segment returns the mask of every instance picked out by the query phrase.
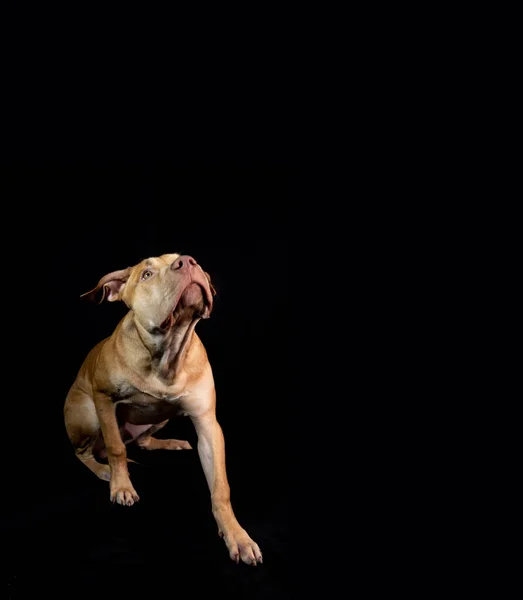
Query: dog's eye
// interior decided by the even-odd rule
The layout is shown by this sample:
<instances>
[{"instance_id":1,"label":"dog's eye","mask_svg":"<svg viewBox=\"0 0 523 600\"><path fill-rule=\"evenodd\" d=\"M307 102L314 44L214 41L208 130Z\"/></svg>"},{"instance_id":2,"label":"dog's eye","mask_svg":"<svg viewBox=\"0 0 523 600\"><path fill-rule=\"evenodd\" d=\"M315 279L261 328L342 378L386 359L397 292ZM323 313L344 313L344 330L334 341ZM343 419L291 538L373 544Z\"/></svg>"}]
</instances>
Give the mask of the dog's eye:
<instances>
[{"instance_id":1,"label":"dog's eye","mask_svg":"<svg viewBox=\"0 0 523 600\"><path fill-rule=\"evenodd\" d=\"M145 270L142 274L141 279L144 280L145 280L151 277L153 274L151 270Z\"/></svg>"}]
</instances>

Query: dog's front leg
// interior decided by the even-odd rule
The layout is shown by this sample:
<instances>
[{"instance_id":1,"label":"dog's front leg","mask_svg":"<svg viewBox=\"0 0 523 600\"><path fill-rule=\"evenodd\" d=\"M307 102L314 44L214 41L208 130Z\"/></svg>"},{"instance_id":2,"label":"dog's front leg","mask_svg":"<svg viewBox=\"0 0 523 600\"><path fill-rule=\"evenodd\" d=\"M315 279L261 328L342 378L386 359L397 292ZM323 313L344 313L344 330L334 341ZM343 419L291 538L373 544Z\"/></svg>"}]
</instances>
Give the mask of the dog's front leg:
<instances>
[{"instance_id":1,"label":"dog's front leg","mask_svg":"<svg viewBox=\"0 0 523 600\"><path fill-rule=\"evenodd\" d=\"M95 394L94 400L107 452L108 460L111 471L110 488L110 498L112 502L116 502L122 505L131 506L140 499L130 481L127 465L127 458L126 449L121 437L116 417L116 405L113 401L110 396L102 393Z\"/></svg>"},{"instance_id":2,"label":"dog's front leg","mask_svg":"<svg viewBox=\"0 0 523 600\"><path fill-rule=\"evenodd\" d=\"M240 557L247 564L255 565L262 562L262 555L258 546L240 525L233 512L230 500L230 490L226 474L225 459L225 449L223 433L213 410L201 416L191 417L198 435L198 452L211 494L212 511L218 526L219 532L223 537L232 560L238 562Z\"/></svg>"}]
</instances>

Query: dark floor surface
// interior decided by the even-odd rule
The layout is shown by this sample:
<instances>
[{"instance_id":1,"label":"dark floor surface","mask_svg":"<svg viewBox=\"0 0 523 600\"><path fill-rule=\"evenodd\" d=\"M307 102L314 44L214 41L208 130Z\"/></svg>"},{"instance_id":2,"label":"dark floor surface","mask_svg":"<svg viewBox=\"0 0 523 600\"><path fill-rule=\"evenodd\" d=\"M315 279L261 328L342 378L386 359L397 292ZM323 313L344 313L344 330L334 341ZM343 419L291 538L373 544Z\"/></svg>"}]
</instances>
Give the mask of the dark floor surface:
<instances>
[{"instance_id":1,"label":"dark floor surface","mask_svg":"<svg viewBox=\"0 0 523 600\"><path fill-rule=\"evenodd\" d=\"M3 554L2 597L12 600L39 596L81 598L93 597L102 598L129 593L139 597L146 593L207 597L212 592L231 598L287 598L291 596L289 569L290 534L284 472L256 476L256 464L264 464L254 458L252 468L242 461L241 470L231 451L230 462L236 466L229 473L233 506L240 522L262 549L265 563L256 567L232 563L222 540L218 537L206 484L196 451L151 452L129 447L128 456L142 463L130 466L131 478L142 500L133 507L114 506L109 502L108 484L95 478L72 454L68 457L64 443L64 459L55 461L27 458L25 466L31 474L30 484L19 465L9 478L11 494L4 492L4 508L0 520ZM190 421L182 419L167 425L165 437L184 434L195 447Z\"/></svg>"}]
</instances>

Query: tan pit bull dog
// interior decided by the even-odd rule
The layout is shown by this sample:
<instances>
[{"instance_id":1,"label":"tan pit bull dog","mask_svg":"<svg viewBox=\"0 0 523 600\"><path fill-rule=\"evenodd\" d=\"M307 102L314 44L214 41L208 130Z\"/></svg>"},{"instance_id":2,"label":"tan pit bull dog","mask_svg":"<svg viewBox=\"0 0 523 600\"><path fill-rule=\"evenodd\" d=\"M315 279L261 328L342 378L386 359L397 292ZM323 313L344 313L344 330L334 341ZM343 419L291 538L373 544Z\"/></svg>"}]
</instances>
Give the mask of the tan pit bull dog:
<instances>
[{"instance_id":1,"label":"tan pit bull dog","mask_svg":"<svg viewBox=\"0 0 523 600\"><path fill-rule=\"evenodd\" d=\"M117 326L112 335L96 345L87 356L67 396L64 411L66 429L78 458L101 479L110 481L110 500L129 507L140 499L129 478L125 444L134 441L144 450L164 449L173 450L192 449L187 441L159 439L152 437L172 417L180 414L190 416L197 432L199 455L211 495L212 511L232 559L254 565L263 561L260 549L238 522L232 510L225 464L224 436L215 414L215 389L212 371L204 346L194 329L199 320L210 316L215 292L209 277L191 256L167 254L158 257L147 259L132 267L105 275L94 289L83 295L94 300L123 301L130 309ZM108 465L96 459L107 455Z\"/></svg>"}]
</instances>

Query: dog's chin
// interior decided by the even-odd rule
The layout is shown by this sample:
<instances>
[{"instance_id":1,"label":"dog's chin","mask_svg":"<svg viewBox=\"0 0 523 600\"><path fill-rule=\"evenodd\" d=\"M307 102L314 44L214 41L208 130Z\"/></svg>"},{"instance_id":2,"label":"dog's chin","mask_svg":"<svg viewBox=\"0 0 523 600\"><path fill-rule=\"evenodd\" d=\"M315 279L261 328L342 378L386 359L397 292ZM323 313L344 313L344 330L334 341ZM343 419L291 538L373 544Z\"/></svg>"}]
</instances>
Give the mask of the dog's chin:
<instances>
[{"instance_id":1,"label":"dog's chin","mask_svg":"<svg viewBox=\"0 0 523 600\"><path fill-rule=\"evenodd\" d=\"M185 290L182 295L175 310L175 311L179 308L187 310L194 309L194 311L202 311L205 307L205 303L203 291L200 285L196 283L190 283Z\"/></svg>"},{"instance_id":2,"label":"dog's chin","mask_svg":"<svg viewBox=\"0 0 523 600\"><path fill-rule=\"evenodd\" d=\"M191 283L185 290L176 305L174 309L162 323L159 328L163 331L167 331L177 323L190 319L201 318L208 318L210 315L211 308L206 302L205 293L199 284L195 283Z\"/></svg>"}]
</instances>

